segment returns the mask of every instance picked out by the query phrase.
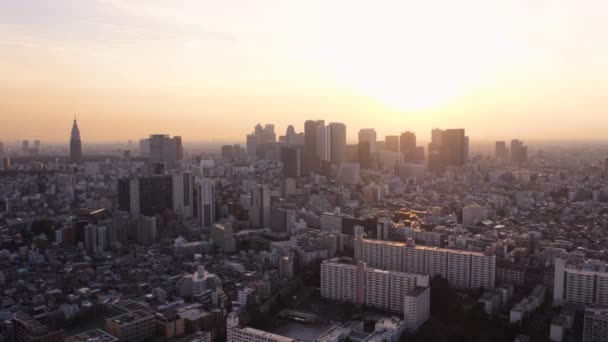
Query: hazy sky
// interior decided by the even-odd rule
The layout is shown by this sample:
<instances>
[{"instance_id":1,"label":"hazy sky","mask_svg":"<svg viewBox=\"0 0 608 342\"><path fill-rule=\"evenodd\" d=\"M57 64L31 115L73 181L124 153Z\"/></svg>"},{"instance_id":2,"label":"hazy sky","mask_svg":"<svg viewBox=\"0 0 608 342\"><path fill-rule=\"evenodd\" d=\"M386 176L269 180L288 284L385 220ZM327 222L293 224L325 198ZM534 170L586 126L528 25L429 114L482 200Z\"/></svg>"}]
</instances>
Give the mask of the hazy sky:
<instances>
[{"instance_id":1,"label":"hazy sky","mask_svg":"<svg viewBox=\"0 0 608 342\"><path fill-rule=\"evenodd\" d=\"M347 123L349 141L354 139L359 128L375 127L380 137L411 129L424 139L433 127L464 127L472 139L520 137L526 139L607 139L608 131L608 0L564 1L554 0L410 1L302 0L298 1L208 0L0 0L0 140L33 139L67 141L73 115L77 115L84 142L136 139L155 132L182 135L185 140L242 140L256 123L274 123L280 135L290 123L300 132L305 119L318 118Z\"/></svg>"}]
</instances>

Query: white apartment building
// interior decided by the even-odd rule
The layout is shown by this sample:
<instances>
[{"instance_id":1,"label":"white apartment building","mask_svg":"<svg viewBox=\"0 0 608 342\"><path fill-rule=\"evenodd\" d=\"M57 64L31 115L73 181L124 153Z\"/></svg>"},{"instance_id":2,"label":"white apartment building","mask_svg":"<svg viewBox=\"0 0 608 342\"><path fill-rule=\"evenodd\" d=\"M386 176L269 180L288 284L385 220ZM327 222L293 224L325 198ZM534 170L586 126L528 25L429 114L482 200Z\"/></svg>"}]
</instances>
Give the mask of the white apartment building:
<instances>
[{"instance_id":1,"label":"white apartment building","mask_svg":"<svg viewBox=\"0 0 608 342\"><path fill-rule=\"evenodd\" d=\"M606 263L599 261L587 261L580 267L567 266L565 260L559 258L555 260L554 291L553 305L558 306L565 304L573 304L581 306L590 305L608 305L608 275Z\"/></svg>"},{"instance_id":2,"label":"white apartment building","mask_svg":"<svg viewBox=\"0 0 608 342\"><path fill-rule=\"evenodd\" d=\"M459 288L478 288L493 289L495 285L496 260L494 255L488 255L478 252L447 249L423 246L415 246L410 240L408 243L363 239L361 243L355 244L355 255L361 255L361 259L370 267L386 270L428 275L431 279L436 276L440 276L448 280L451 286Z\"/></svg>"},{"instance_id":3,"label":"white apartment building","mask_svg":"<svg viewBox=\"0 0 608 342\"><path fill-rule=\"evenodd\" d=\"M428 320L430 315L430 287L417 287L407 293L404 298L404 319L407 331L414 332L418 330L418 328Z\"/></svg>"}]
</instances>

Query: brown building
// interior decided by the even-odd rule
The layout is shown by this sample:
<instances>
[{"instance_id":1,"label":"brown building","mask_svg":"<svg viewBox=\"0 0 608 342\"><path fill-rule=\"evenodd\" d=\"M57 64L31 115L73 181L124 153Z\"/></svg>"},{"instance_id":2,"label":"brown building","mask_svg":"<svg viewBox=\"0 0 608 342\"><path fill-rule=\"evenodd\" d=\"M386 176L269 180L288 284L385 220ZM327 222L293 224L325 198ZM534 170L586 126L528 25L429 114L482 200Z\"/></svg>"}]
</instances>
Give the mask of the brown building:
<instances>
[{"instance_id":1,"label":"brown building","mask_svg":"<svg viewBox=\"0 0 608 342\"><path fill-rule=\"evenodd\" d=\"M155 316L143 310L137 310L110 318L106 320L106 330L112 335L116 337L121 341L128 342L136 342L148 340L156 335Z\"/></svg>"},{"instance_id":2,"label":"brown building","mask_svg":"<svg viewBox=\"0 0 608 342\"><path fill-rule=\"evenodd\" d=\"M12 320L14 328L14 342L59 342L64 341L64 337L63 330L49 332L48 327L39 322L30 316L22 312L13 313Z\"/></svg>"}]
</instances>

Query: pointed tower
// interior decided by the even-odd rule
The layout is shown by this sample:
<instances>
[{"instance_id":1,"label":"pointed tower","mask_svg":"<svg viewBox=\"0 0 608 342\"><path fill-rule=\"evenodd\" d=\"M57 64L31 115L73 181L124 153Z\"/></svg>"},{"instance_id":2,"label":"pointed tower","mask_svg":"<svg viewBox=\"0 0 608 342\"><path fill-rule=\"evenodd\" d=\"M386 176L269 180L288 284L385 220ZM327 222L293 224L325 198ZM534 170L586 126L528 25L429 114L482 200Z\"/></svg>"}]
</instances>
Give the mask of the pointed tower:
<instances>
[{"instance_id":1,"label":"pointed tower","mask_svg":"<svg viewBox=\"0 0 608 342\"><path fill-rule=\"evenodd\" d=\"M70 143L70 161L75 164L82 164L82 147L81 143L80 132L77 123L76 118L74 118L73 124L71 132Z\"/></svg>"}]
</instances>

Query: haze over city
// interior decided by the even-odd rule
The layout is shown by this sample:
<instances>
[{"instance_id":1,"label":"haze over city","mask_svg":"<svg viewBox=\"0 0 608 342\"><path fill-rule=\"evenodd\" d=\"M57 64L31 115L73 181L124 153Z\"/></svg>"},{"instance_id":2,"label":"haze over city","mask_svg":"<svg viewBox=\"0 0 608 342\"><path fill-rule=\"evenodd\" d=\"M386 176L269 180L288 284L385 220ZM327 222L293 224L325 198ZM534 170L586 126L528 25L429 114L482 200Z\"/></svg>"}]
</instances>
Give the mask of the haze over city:
<instances>
[{"instance_id":1,"label":"haze over city","mask_svg":"<svg viewBox=\"0 0 608 342\"><path fill-rule=\"evenodd\" d=\"M0 0L0 342L608 342L608 2L544 0L379 1L333 0Z\"/></svg>"},{"instance_id":2,"label":"haze over city","mask_svg":"<svg viewBox=\"0 0 608 342\"><path fill-rule=\"evenodd\" d=\"M110 0L45 2L28 0L0 3L0 137L5 141L36 138L48 142L63 142L75 114L88 142L124 141L143 137L152 132L171 132L190 141L240 141L257 122L273 122L281 132L291 123L300 131L304 122L293 118L319 118L348 123L348 142L355 141L358 129L373 125L381 136L409 129L428 141L433 127L464 127L474 140L515 136L531 140L604 140L608 121L606 87L608 76L608 22L604 19L608 9L606 1L381 1L377 2L329 1L160 1Z\"/></svg>"}]
</instances>

